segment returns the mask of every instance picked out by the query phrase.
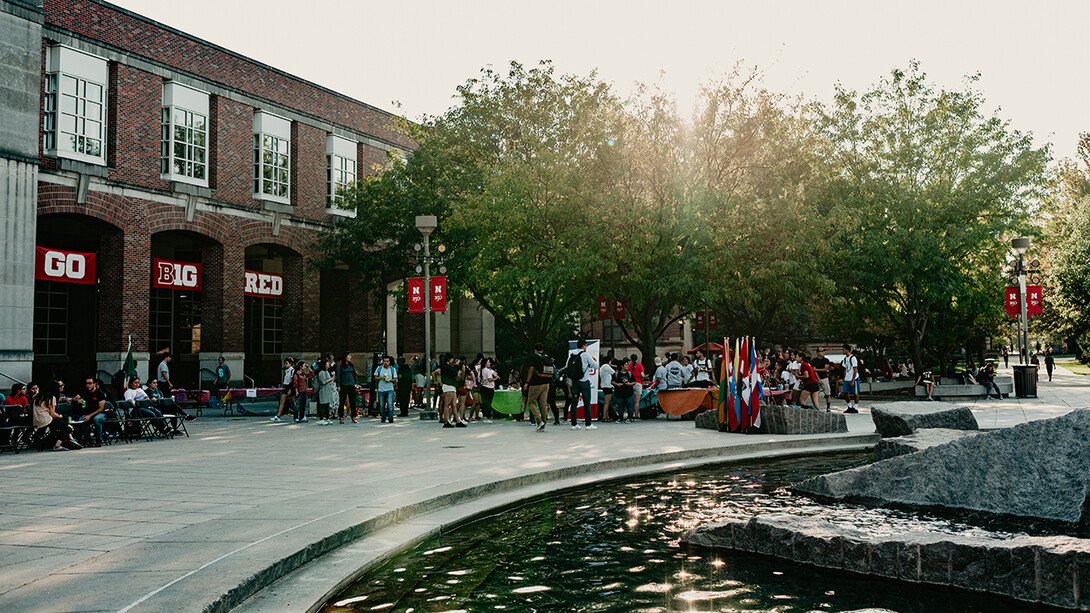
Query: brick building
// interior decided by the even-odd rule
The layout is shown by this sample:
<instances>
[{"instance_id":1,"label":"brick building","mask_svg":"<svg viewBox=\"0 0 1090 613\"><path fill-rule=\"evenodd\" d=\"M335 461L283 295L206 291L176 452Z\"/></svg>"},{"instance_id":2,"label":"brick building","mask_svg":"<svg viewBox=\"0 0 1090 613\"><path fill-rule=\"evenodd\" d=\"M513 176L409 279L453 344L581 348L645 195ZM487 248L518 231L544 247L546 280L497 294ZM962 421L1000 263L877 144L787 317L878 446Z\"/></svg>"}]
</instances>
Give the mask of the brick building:
<instances>
[{"instance_id":1,"label":"brick building","mask_svg":"<svg viewBox=\"0 0 1090 613\"><path fill-rule=\"evenodd\" d=\"M221 355L226 356L238 381L244 374L260 384L274 384L283 355L311 356L321 352L421 351L422 319L407 320L390 298L348 291L355 271L350 263L322 273L307 267L317 233L340 215L358 214L338 207L337 190L411 144L390 128L391 114L99 0L0 0L0 179L0 372L16 378L79 377L94 371L116 372L122 364L130 335L142 374L158 352L172 350L175 381L188 386ZM436 319L436 351L494 352L493 320L473 303L464 300ZM398 319L411 334L398 339Z\"/></svg>"}]
</instances>

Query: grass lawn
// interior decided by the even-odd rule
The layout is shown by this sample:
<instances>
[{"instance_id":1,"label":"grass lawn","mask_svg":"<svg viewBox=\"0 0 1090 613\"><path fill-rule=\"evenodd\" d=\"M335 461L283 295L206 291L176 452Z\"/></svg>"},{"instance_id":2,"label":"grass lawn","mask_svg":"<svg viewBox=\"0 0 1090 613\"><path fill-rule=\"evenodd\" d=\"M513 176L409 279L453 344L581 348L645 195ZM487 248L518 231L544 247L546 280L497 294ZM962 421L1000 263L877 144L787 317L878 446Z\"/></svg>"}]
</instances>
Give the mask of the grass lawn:
<instances>
[{"instance_id":1,"label":"grass lawn","mask_svg":"<svg viewBox=\"0 0 1090 613\"><path fill-rule=\"evenodd\" d=\"M1086 375L1090 375L1090 365L1084 364L1072 360L1070 361L1066 361L1059 363L1061 365L1077 374Z\"/></svg>"}]
</instances>

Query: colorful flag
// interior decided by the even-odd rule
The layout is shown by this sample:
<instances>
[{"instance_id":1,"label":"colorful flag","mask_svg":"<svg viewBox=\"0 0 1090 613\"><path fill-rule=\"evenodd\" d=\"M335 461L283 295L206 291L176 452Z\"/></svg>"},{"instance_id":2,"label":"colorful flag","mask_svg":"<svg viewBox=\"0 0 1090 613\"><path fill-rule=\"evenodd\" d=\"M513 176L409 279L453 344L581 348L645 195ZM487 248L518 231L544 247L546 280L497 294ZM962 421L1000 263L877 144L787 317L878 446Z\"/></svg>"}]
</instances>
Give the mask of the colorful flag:
<instances>
[{"instance_id":1,"label":"colorful flag","mask_svg":"<svg viewBox=\"0 0 1090 613\"><path fill-rule=\"evenodd\" d=\"M750 426L754 428L760 428L761 424L760 405L761 399L763 395L763 388L761 379L758 369L758 359L755 348L755 343L751 338L749 356L750 356L749 373L750 405Z\"/></svg>"},{"instance_id":2,"label":"colorful flag","mask_svg":"<svg viewBox=\"0 0 1090 613\"><path fill-rule=\"evenodd\" d=\"M720 431L724 430L724 425L729 432L734 430L736 425L734 417L732 398L730 391L729 374L730 356L728 339L724 339L722 360L720 366L720 389L718 401Z\"/></svg>"},{"instance_id":3,"label":"colorful flag","mask_svg":"<svg viewBox=\"0 0 1090 613\"><path fill-rule=\"evenodd\" d=\"M131 334L128 339L128 352L124 363L123 370L125 377L124 384L127 389L130 380L138 375L135 358L132 349Z\"/></svg>"}]
</instances>

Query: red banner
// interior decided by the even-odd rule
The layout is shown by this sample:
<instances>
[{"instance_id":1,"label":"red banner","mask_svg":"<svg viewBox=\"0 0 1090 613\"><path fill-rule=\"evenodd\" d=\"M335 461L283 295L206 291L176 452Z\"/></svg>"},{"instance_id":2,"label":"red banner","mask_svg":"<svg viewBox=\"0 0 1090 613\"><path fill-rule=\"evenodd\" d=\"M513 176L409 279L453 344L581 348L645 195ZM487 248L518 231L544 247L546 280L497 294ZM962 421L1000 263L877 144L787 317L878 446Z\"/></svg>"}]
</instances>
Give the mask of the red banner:
<instances>
[{"instance_id":1,"label":"red banner","mask_svg":"<svg viewBox=\"0 0 1090 613\"><path fill-rule=\"evenodd\" d=\"M1027 317L1037 314L1041 314L1043 312L1042 305L1042 288L1039 286L1027 286L1026 290L1027 298Z\"/></svg>"},{"instance_id":2,"label":"red banner","mask_svg":"<svg viewBox=\"0 0 1090 613\"><path fill-rule=\"evenodd\" d=\"M152 284L153 288L172 289L184 289L200 291L202 283L202 267L201 263L177 262L167 260L153 259L152 274L153 280Z\"/></svg>"},{"instance_id":3,"label":"red banner","mask_svg":"<svg viewBox=\"0 0 1090 613\"><path fill-rule=\"evenodd\" d=\"M408 313L422 313L425 311L424 280L421 276L417 278L407 278Z\"/></svg>"},{"instance_id":4,"label":"red banner","mask_svg":"<svg viewBox=\"0 0 1090 613\"><path fill-rule=\"evenodd\" d=\"M1026 310L1027 318L1043 312L1043 308L1042 290L1041 286L1026 286L1027 304ZM1008 316L1015 318L1021 316L1021 303L1018 287L1005 287L1005 306Z\"/></svg>"},{"instance_id":5,"label":"red banner","mask_svg":"<svg viewBox=\"0 0 1090 613\"><path fill-rule=\"evenodd\" d=\"M625 304L619 301L613 300L613 318L617 320L621 320L625 319L626 315L626 308Z\"/></svg>"},{"instance_id":6,"label":"red banner","mask_svg":"<svg viewBox=\"0 0 1090 613\"><path fill-rule=\"evenodd\" d=\"M1019 287L1005 287L1005 297L1004 302L1006 311L1009 317L1020 317L1020 306Z\"/></svg>"},{"instance_id":7,"label":"red banner","mask_svg":"<svg viewBox=\"0 0 1090 613\"><path fill-rule=\"evenodd\" d=\"M694 315L693 330L697 331L704 330L706 325L705 317L706 315L706 311L697 311Z\"/></svg>"},{"instance_id":8,"label":"red banner","mask_svg":"<svg viewBox=\"0 0 1090 613\"><path fill-rule=\"evenodd\" d=\"M434 276L430 278L431 284L431 304L430 308L432 312L445 312L447 309L446 280L445 276Z\"/></svg>"},{"instance_id":9,"label":"red banner","mask_svg":"<svg viewBox=\"0 0 1090 613\"><path fill-rule=\"evenodd\" d=\"M42 247L36 247L35 279L90 284L95 283L95 272L96 254L92 253L71 252L62 250Z\"/></svg>"},{"instance_id":10,"label":"red banner","mask_svg":"<svg viewBox=\"0 0 1090 613\"><path fill-rule=\"evenodd\" d=\"M275 273L267 273L245 270L245 279L244 294L248 296L279 298L283 298L283 276Z\"/></svg>"},{"instance_id":11,"label":"red banner","mask_svg":"<svg viewBox=\"0 0 1090 613\"><path fill-rule=\"evenodd\" d=\"M604 296L597 296L597 309L598 313L597 316L598 320L606 320L610 318L610 301Z\"/></svg>"},{"instance_id":12,"label":"red banner","mask_svg":"<svg viewBox=\"0 0 1090 613\"><path fill-rule=\"evenodd\" d=\"M707 318L707 325L709 330L717 330L718 328L717 314L713 311L708 311Z\"/></svg>"}]
</instances>

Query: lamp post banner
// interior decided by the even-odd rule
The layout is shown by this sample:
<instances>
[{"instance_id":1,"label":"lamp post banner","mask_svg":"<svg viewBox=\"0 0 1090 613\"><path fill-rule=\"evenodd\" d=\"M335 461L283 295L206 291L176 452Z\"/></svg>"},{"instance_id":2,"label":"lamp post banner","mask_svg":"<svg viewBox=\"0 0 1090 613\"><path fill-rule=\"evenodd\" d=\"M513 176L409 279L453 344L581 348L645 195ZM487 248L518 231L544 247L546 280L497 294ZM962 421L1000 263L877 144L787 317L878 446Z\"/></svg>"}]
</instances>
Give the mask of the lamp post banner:
<instances>
[{"instance_id":1,"label":"lamp post banner","mask_svg":"<svg viewBox=\"0 0 1090 613\"><path fill-rule=\"evenodd\" d=\"M622 320L626 318L626 307L624 303L618 300L613 300L613 319Z\"/></svg>"},{"instance_id":2,"label":"lamp post banner","mask_svg":"<svg viewBox=\"0 0 1090 613\"><path fill-rule=\"evenodd\" d=\"M1036 314L1040 314L1043 312L1042 305L1042 290L1041 286L1026 286L1027 306L1027 316Z\"/></svg>"},{"instance_id":3,"label":"lamp post banner","mask_svg":"<svg viewBox=\"0 0 1090 613\"><path fill-rule=\"evenodd\" d=\"M1020 316L1021 310L1021 304L1018 287L1005 287L1005 297L1004 302L1006 311L1009 317L1015 318Z\"/></svg>"},{"instance_id":4,"label":"lamp post banner","mask_svg":"<svg viewBox=\"0 0 1090 613\"><path fill-rule=\"evenodd\" d=\"M604 296L597 296L597 319L601 321L606 320L610 318L609 313L610 309L609 304L610 301Z\"/></svg>"},{"instance_id":5,"label":"lamp post banner","mask_svg":"<svg viewBox=\"0 0 1090 613\"><path fill-rule=\"evenodd\" d=\"M430 280L431 282L431 312L445 312L447 309L447 289L445 276L432 276Z\"/></svg>"},{"instance_id":6,"label":"lamp post banner","mask_svg":"<svg viewBox=\"0 0 1090 613\"><path fill-rule=\"evenodd\" d=\"M425 313L424 281L423 277L407 278L408 313Z\"/></svg>"}]
</instances>

